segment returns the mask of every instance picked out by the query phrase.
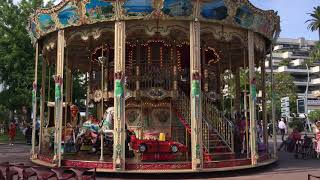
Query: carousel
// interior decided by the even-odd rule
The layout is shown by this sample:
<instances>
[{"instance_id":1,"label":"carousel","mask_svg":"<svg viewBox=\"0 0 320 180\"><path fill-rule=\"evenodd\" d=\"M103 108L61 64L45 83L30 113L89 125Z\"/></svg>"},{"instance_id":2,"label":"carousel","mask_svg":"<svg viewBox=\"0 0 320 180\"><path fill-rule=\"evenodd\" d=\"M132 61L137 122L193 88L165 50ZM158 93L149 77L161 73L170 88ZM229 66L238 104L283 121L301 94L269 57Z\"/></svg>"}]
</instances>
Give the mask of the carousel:
<instances>
[{"instance_id":1,"label":"carousel","mask_svg":"<svg viewBox=\"0 0 320 180\"><path fill-rule=\"evenodd\" d=\"M272 106L273 102L267 104L266 95L265 59L280 31L280 19L274 11L266 11L256 8L247 0L65 0L50 9L39 9L30 17L29 30L36 50L35 61L35 76L32 101L33 105L34 125L38 115L41 122L39 146L35 146L35 129L34 127L31 159L34 163L47 166L72 166L92 168L105 172L167 173L178 172L221 171L248 168L266 165L275 162L277 158L275 143L269 144L266 128L268 121L267 105ZM81 88L86 90L80 99L75 94Z\"/></svg>"}]
</instances>

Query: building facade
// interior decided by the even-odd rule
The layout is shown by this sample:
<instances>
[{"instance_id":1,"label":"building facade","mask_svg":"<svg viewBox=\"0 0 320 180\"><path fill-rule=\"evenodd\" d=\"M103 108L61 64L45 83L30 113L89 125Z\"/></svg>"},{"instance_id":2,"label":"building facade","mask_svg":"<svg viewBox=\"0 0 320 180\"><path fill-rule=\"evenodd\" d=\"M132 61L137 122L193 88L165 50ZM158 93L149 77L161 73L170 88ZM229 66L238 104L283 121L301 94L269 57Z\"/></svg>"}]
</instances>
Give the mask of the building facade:
<instances>
[{"instance_id":1,"label":"building facade","mask_svg":"<svg viewBox=\"0 0 320 180\"><path fill-rule=\"evenodd\" d=\"M313 110L320 109L320 100L318 96L317 98L320 88L320 62L318 61L314 63L309 66L305 65L307 60L309 60L309 55L311 51L314 47L317 41L307 40L304 38L293 39L289 38L279 38L274 46L272 57L274 73L289 73L293 76L297 94L298 99L304 99L305 97L307 87L308 85L308 112ZM266 67L267 73L271 71L269 61L266 61ZM308 84L308 72L310 77ZM267 56L270 58L270 55Z\"/></svg>"}]
</instances>

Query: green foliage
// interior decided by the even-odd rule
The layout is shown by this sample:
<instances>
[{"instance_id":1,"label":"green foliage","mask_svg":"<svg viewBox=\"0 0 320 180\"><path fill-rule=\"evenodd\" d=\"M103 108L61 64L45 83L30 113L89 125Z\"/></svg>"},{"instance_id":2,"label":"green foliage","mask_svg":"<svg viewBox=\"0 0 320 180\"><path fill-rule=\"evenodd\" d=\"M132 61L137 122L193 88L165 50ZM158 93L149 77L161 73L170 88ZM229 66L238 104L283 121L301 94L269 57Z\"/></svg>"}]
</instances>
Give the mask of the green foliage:
<instances>
[{"instance_id":1,"label":"green foliage","mask_svg":"<svg viewBox=\"0 0 320 180\"><path fill-rule=\"evenodd\" d=\"M315 46L313 50L311 51L310 56L310 60L314 62L320 62L320 41L318 41Z\"/></svg>"},{"instance_id":2,"label":"green foliage","mask_svg":"<svg viewBox=\"0 0 320 180\"><path fill-rule=\"evenodd\" d=\"M279 64L279 66L289 66L291 61L290 59L286 59L282 60Z\"/></svg>"},{"instance_id":3,"label":"green foliage","mask_svg":"<svg viewBox=\"0 0 320 180\"><path fill-rule=\"evenodd\" d=\"M308 13L311 17L311 19L307 20L306 23L309 23L308 28L309 29L312 31L317 31L318 29L319 33L319 41L320 39L320 6L316 6L318 7L314 7L314 9L312 13Z\"/></svg>"},{"instance_id":4,"label":"green foliage","mask_svg":"<svg viewBox=\"0 0 320 180\"><path fill-rule=\"evenodd\" d=\"M10 0L0 2L0 52L0 83L3 83L6 88L0 94L1 104L11 110L24 106L31 107L30 103L34 69L34 50L26 29L28 22L28 17L34 10L36 8L43 5L42 1L38 0L22 0L20 4L16 5Z\"/></svg>"},{"instance_id":5,"label":"green foliage","mask_svg":"<svg viewBox=\"0 0 320 180\"><path fill-rule=\"evenodd\" d=\"M19 4L14 4L12 0L1 0L0 3L0 84L3 84L5 88L0 94L0 105L5 111L0 110L6 114L0 116L7 117L7 111L12 111L17 110L17 112L21 111L22 106L26 106L29 111L31 110L32 84L34 80L34 53L35 51L27 31L28 21L29 16L38 8L44 6L43 0L21 0ZM38 86L42 80L39 77ZM38 74L42 74L40 70ZM49 1L49 6L52 5ZM40 59L38 64L41 64Z\"/></svg>"},{"instance_id":6,"label":"green foliage","mask_svg":"<svg viewBox=\"0 0 320 180\"><path fill-rule=\"evenodd\" d=\"M316 122L316 121L320 120L320 110L317 110L310 112L308 116L309 116L309 118L312 122Z\"/></svg>"},{"instance_id":7,"label":"green foliage","mask_svg":"<svg viewBox=\"0 0 320 180\"><path fill-rule=\"evenodd\" d=\"M276 113L276 114L279 118L281 114L281 98L285 97L289 97L290 101L290 106L291 110L290 111L292 112L296 110L296 102L297 96L296 91L296 87L293 82L294 81L292 76L290 74L286 73L277 73L275 74L274 75L274 98ZM267 86L268 90L268 92L267 97L270 101L272 97L271 91L271 88L270 84ZM269 110L271 113L271 106L269 106ZM270 75L268 75L268 78L270 78Z\"/></svg>"},{"instance_id":8,"label":"green foliage","mask_svg":"<svg viewBox=\"0 0 320 180\"><path fill-rule=\"evenodd\" d=\"M300 132L304 131L304 125L303 121L300 120L302 119L295 118L290 122L289 123L289 127L293 129L296 129Z\"/></svg>"}]
</instances>

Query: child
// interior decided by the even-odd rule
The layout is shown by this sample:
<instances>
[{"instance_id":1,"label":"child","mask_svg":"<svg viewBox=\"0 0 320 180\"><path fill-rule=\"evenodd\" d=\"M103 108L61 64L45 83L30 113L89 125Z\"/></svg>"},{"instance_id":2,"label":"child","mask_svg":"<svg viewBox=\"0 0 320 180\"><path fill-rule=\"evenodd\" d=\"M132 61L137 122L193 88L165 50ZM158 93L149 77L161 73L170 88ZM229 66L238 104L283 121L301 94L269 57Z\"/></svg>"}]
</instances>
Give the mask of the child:
<instances>
[{"instance_id":1,"label":"child","mask_svg":"<svg viewBox=\"0 0 320 180\"><path fill-rule=\"evenodd\" d=\"M9 145L12 146L13 146L13 144L16 134L16 126L14 122L11 122L9 126L9 133L8 131L9 137Z\"/></svg>"}]
</instances>

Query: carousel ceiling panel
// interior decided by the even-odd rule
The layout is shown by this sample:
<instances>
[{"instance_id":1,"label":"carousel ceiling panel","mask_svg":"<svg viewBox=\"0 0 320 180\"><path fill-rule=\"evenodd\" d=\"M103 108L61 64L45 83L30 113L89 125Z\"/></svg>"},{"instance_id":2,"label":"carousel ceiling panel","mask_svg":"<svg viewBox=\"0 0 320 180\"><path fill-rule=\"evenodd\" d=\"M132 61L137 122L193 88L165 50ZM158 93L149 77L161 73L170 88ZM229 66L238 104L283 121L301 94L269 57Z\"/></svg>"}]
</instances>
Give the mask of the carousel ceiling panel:
<instances>
[{"instance_id":1,"label":"carousel ceiling panel","mask_svg":"<svg viewBox=\"0 0 320 180\"><path fill-rule=\"evenodd\" d=\"M29 32L34 41L54 31L70 27L83 26L90 24L94 24L101 27L101 22L120 20L160 20L174 23L178 20L187 21L194 19L198 19L207 24L218 24L225 25L232 28L249 29L261 34L266 38L271 39L280 32L280 19L276 12L272 11L264 11L255 7L247 0L202 0L198 1L194 0L121 0L117 1L113 0L64 0L59 4L49 9L43 9L37 10L35 14L31 16L29 24Z\"/></svg>"}]
</instances>

